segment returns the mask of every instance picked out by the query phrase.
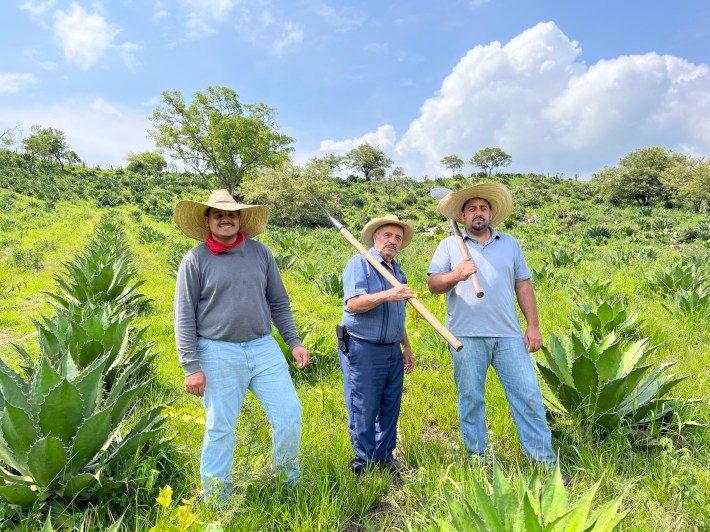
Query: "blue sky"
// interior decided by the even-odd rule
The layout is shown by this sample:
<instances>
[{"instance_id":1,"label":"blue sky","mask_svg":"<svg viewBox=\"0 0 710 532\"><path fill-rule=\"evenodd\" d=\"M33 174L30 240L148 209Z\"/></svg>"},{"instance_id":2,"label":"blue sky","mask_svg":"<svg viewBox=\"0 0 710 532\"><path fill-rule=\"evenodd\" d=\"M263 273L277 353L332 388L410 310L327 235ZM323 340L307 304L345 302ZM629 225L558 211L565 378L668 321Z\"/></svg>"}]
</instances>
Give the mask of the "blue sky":
<instances>
[{"instance_id":1,"label":"blue sky","mask_svg":"<svg viewBox=\"0 0 710 532\"><path fill-rule=\"evenodd\" d=\"M64 130L69 144L87 164L124 165L124 155L154 149L146 133L162 90L178 90L187 98L213 84L233 88L244 102L263 102L276 109L280 131L295 138L293 159L300 164L327 153L343 154L364 141L380 147L411 176L449 175L439 161L452 153L466 159L483 147L500 147L513 156L512 171L587 177L636 149L656 145L698 156L710 156L710 4L706 0L660 1L467 0L330 2L325 0L128 0L98 1L30 0L4 3L0 9L0 133L15 127L18 139L29 134L33 123Z\"/></svg>"}]
</instances>

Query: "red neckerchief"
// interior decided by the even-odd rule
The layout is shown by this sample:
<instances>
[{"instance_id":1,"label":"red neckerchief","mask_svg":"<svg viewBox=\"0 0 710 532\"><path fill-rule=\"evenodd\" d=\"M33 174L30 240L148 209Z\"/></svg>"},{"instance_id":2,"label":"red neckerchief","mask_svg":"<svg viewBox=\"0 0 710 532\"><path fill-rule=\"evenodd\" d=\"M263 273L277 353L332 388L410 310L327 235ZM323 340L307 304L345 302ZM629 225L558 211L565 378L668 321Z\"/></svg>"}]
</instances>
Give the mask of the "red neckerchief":
<instances>
[{"instance_id":1,"label":"red neckerchief","mask_svg":"<svg viewBox=\"0 0 710 532\"><path fill-rule=\"evenodd\" d=\"M208 233L206 244L209 249L215 256L222 252L233 248L243 243L245 238L243 233L239 230L235 241L229 244L225 244L214 239L212 233Z\"/></svg>"}]
</instances>

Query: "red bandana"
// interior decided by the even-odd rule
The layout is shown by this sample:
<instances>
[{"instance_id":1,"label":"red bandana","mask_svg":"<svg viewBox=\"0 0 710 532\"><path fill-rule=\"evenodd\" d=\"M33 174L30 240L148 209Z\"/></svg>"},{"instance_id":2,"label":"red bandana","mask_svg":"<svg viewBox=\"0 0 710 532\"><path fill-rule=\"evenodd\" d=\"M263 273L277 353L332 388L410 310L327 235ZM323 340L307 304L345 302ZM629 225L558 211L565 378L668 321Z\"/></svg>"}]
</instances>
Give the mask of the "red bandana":
<instances>
[{"instance_id":1,"label":"red bandana","mask_svg":"<svg viewBox=\"0 0 710 532\"><path fill-rule=\"evenodd\" d=\"M243 243L245 238L243 233L239 230L235 241L229 244L225 244L214 239L212 233L208 233L206 244L210 250L215 256L222 252L233 248Z\"/></svg>"}]
</instances>

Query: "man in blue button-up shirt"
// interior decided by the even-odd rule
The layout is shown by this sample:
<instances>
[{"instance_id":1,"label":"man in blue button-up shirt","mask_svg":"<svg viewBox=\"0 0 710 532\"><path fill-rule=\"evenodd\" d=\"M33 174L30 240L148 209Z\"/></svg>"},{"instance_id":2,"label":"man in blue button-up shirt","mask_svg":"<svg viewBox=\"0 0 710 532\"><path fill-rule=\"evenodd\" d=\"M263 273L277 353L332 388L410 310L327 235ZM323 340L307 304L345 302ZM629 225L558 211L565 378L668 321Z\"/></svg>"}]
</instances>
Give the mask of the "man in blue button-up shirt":
<instances>
[{"instance_id":1,"label":"man in blue button-up shirt","mask_svg":"<svg viewBox=\"0 0 710 532\"><path fill-rule=\"evenodd\" d=\"M405 301L415 296L408 284L406 277L394 257L411 242L414 231L413 226L392 214L371 220L362 230L362 240L371 247L370 252L402 285L393 287L362 255L353 256L343 272L344 294L343 322L350 337L339 343L339 358L344 377L344 391L350 435L355 457L351 462L352 471L359 474L377 465L396 470L402 466L392 458L396 443L396 427L400 410L404 373L410 373L414 365L414 358L405 328Z\"/></svg>"}]
</instances>

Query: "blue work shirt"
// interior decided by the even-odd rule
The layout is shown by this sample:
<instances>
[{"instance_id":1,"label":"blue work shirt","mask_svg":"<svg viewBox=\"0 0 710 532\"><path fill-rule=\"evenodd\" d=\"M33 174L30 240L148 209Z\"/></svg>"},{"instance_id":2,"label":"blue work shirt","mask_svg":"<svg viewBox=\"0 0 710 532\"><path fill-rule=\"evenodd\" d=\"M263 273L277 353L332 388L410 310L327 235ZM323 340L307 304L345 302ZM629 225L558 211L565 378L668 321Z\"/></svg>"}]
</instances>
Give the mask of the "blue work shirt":
<instances>
[{"instance_id":1,"label":"blue work shirt","mask_svg":"<svg viewBox=\"0 0 710 532\"><path fill-rule=\"evenodd\" d=\"M385 302L366 312L360 313L349 312L347 308L347 301L356 296L364 294L372 294L393 288L391 284L361 255L357 254L350 259L343 272L344 300L342 323L347 327L349 333L356 338L379 344L390 344L399 342L405 337L405 311L406 301L392 302ZM393 271L373 247L369 252L402 283L407 283L406 277L397 263L392 261Z\"/></svg>"},{"instance_id":2,"label":"blue work shirt","mask_svg":"<svg viewBox=\"0 0 710 532\"><path fill-rule=\"evenodd\" d=\"M459 282L446 294L447 304L447 315L446 326L455 336L470 337L519 337L523 335L517 313L515 294L515 283L531 278L531 276L518 241L512 236L492 230L492 234L489 240L483 244L471 238L464 231L464 241L472 258L478 269L477 276L485 294L483 298L477 298L470 280ZM436 250L427 273L445 274L456 268L462 257L454 235L441 240Z\"/></svg>"}]
</instances>

